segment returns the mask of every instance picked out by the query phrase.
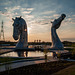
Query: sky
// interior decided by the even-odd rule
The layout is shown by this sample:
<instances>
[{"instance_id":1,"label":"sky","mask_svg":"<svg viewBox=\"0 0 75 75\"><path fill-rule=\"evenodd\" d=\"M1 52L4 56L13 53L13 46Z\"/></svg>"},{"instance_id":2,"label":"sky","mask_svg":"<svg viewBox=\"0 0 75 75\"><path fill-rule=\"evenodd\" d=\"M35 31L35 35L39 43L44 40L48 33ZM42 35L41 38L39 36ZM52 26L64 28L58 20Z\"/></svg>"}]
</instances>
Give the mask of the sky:
<instances>
[{"instance_id":1,"label":"sky","mask_svg":"<svg viewBox=\"0 0 75 75\"><path fill-rule=\"evenodd\" d=\"M31 42L38 39L39 40L49 42L51 41L51 25L52 27L51 21L53 21L53 20L58 18L58 16L59 18L61 14L66 14L66 17L61 24L60 28L58 30L57 28L57 33L59 37L62 41L75 41L75 0L0 0L0 30L1 28L1 24L3 19L4 25L4 32L5 40L8 41L15 41L12 36L13 34L13 28L12 24L13 24L12 18L13 18L17 17L22 16L22 19L23 17L25 21L26 21L28 29L28 41Z\"/></svg>"}]
</instances>

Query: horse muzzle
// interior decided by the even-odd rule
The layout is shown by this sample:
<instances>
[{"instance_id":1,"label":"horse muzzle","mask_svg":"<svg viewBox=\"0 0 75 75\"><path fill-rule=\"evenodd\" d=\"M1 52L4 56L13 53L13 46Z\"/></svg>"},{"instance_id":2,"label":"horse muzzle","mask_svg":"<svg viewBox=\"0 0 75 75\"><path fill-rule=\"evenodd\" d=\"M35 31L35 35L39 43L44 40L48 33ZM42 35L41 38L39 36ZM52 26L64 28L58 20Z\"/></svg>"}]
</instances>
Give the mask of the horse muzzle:
<instances>
[{"instance_id":1,"label":"horse muzzle","mask_svg":"<svg viewBox=\"0 0 75 75\"><path fill-rule=\"evenodd\" d=\"M17 35L13 35L13 38L16 40L18 40L18 36Z\"/></svg>"}]
</instances>

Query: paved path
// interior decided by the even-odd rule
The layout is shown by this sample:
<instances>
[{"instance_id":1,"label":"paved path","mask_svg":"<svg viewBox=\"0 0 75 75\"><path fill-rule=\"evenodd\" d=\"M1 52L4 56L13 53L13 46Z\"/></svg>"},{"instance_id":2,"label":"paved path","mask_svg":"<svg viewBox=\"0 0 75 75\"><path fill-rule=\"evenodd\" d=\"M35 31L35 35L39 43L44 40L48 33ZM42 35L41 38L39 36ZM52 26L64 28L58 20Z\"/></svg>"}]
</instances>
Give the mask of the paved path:
<instances>
[{"instance_id":1,"label":"paved path","mask_svg":"<svg viewBox=\"0 0 75 75\"><path fill-rule=\"evenodd\" d=\"M30 59L26 60L28 59L24 60L21 60L17 62L18 61L15 62L14 60L14 62L9 64L5 64L1 66L0 67L0 72L10 69L16 68L29 65L37 64L41 63L45 63L45 59L43 58L38 58L34 59ZM58 61L58 59L53 59L51 56L50 59L49 58L47 62Z\"/></svg>"}]
</instances>

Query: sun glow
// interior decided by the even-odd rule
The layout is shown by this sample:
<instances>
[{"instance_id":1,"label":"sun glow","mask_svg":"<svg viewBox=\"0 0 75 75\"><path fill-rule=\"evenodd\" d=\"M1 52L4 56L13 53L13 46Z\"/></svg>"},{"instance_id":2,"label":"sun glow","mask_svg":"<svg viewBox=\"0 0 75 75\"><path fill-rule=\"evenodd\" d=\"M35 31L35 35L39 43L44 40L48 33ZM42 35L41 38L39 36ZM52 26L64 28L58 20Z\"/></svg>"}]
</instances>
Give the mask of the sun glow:
<instances>
[{"instance_id":1,"label":"sun glow","mask_svg":"<svg viewBox=\"0 0 75 75\"><path fill-rule=\"evenodd\" d=\"M28 27L27 31L28 29L28 35L30 33L30 29L32 28Z\"/></svg>"}]
</instances>

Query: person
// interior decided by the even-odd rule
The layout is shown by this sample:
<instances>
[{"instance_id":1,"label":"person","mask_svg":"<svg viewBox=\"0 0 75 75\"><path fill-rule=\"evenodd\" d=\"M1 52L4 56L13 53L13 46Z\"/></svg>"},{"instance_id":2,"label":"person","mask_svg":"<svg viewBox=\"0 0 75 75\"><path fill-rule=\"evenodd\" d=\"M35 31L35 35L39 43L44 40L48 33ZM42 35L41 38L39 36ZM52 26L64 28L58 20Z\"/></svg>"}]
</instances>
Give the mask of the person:
<instances>
[{"instance_id":1,"label":"person","mask_svg":"<svg viewBox=\"0 0 75 75\"><path fill-rule=\"evenodd\" d=\"M57 56L56 52L53 52L53 58L57 58Z\"/></svg>"}]
</instances>

